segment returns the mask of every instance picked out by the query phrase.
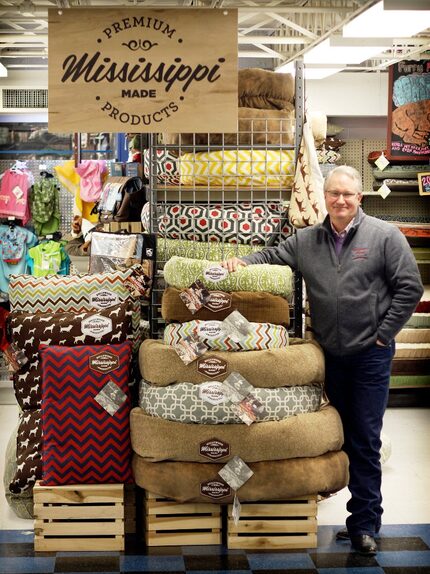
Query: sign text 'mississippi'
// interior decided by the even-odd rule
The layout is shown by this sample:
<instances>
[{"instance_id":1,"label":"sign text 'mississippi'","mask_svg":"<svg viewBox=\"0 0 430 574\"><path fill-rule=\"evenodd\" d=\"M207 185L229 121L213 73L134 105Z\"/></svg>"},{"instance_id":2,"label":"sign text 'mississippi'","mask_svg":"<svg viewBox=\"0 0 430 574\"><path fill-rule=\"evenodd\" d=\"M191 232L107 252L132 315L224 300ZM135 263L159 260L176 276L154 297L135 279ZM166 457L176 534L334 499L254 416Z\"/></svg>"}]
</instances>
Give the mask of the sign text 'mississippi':
<instances>
[{"instance_id":1,"label":"sign text 'mississippi'","mask_svg":"<svg viewBox=\"0 0 430 574\"><path fill-rule=\"evenodd\" d=\"M86 83L97 83L105 81L110 83L117 82L131 83L138 82L155 82L159 84L165 84L165 92L168 92L177 83L182 84L182 92L186 92L190 85L194 82L200 82L205 80L213 84L220 76L219 71L226 58L218 58L218 63L210 67L199 63L193 67L182 63L182 59L178 57L174 59L174 63L168 64L164 62L155 65L144 58L138 58L138 63L123 62L119 64L108 57L103 57L98 50L91 56L87 52L81 55L71 54L64 59L62 67L64 71L61 80L64 84L68 81L75 82L81 79Z\"/></svg>"}]
</instances>

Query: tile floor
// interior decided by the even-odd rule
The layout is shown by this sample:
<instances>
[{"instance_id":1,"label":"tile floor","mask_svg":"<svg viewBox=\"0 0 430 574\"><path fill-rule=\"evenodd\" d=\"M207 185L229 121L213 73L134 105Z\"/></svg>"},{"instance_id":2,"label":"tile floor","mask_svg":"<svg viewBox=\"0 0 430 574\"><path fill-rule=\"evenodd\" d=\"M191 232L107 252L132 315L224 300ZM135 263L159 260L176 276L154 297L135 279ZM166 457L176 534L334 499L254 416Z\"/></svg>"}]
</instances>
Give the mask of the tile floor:
<instances>
[{"instance_id":1,"label":"tile floor","mask_svg":"<svg viewBox=\"0 0 430 574\"><path fill-rule=\"evenodd\" d=\"M376 557L361 557L351 552L349 542L336 542L333 535L345 519L345 504L348 496L347 489L318 504L318 549L286 551L256 551L228 550L223 546L146 548L133 538L127 540L125 552L76 553L70 552L46 553L34 553L32 521L17 518L6 504L2 485L0 485L0 574L98 572L111 573L158 572L202 574L227 572L244 573L335 574L430 574L430 408L389 408L386 413L384 431L391 444L392 454L383 467L384 524L378 544L379 550ZM15 405L0 406L0 471L3 472L4 450L8 437L16 421L17 411Z\"/></svg>"}]
</instances>

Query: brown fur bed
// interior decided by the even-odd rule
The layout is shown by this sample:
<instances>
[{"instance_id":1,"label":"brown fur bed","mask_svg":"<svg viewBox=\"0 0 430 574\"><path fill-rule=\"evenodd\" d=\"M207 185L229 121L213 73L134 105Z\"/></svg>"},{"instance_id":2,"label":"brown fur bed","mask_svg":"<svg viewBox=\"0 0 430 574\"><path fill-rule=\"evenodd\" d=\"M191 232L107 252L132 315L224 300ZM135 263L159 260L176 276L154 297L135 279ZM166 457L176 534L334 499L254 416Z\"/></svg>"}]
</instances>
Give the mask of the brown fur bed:
<instances>
[{"instance_id":1,"label":"brown fur bed","mask_svg":"<svg viewBox=\"0 0 430 574\"><path fill-rule=\"evenodd\" d=\"M132 448L134 452L147 461L156 462L165 460L187 462L210 462L212 461L200 453L200 444L215 438L229 446L225 451L225 456L211 462L225 462L235 454L247 462L254 462L318 456L327 452L340 450L343 443L343 432L341 420L336 410L330 405L317 412L297 415L281 421L257 422L248 426L244 424L230 424L210 425L175 422L147 415L142 408L137 407L132 410L130 419Z\"/></svg>"},{"instance_id":2,"label":"brown fur bed","mask_svg":"<svg viewBox=\"0 0 430 574\"><path fill-rule=\"evenodd\" d=\"M318 457L248 463L254 474L237 492L240 501L278 500L318 493L333 493L345 487L348 482L348 456L342 451L326 453ZM135 481L141 487L152 493L171 498L181 502L209 502L220 503L233 502L233 491L219 498L211 498L201 493L201 484L212 480L221 482L218 472L225 464L182 462L147 462L135 453L132 462Z\"/></svg>"},{"instance_id":3,"label":"brown fur bed","mask_svg":"<svg viewBox=\"0 0 430 574\"><path fill-rule=\"evenodd\" d=\"M289 326L289 305L287 300L280 296L264 292L250 292L244 291L231 293L231 305L226 309L215 311L203 307L193 315L188 309L180 297L181 290L173 287L167 287L163 293L161 312L164 319L169 322L185 322L193 319L206 320L224 320L233 310L237 310L250 321L255 322L264 322Z\"/></svg>"},{"instance_id":4,"label":"brown fur bed","mask_svg":"<svg viewBox=\"0 0 430 574\"><path fill-rule=\"evenodd\" d=\"M226 361L227 365L220 375L215 377L210 377L198 371L198 360L186 365L181 359L173 347L166 345L161 341L149 339L142 343L139 352L139 361L140 373L145 380L156 385L164 386L177 382L183 382L198 383L209 380L223 380L232 372L237 371L254 386L270 388L317 383L323 383L325 373L323 352L316 342L300 339L291 339L289 346L283 349L277 349L241 352L208 351L200 359L214 358L219 361Z\"/></svg>"}]
</instances>

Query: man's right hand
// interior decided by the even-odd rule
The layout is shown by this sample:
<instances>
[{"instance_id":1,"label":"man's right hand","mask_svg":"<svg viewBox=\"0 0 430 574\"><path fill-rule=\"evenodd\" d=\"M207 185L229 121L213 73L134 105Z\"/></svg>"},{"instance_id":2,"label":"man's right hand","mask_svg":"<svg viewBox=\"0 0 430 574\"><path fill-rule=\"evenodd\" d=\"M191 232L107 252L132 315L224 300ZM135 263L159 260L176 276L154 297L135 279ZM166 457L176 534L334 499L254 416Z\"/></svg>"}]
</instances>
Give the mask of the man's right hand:
<instances>
[{"instance_id":1,"label":"man's right hand","mask_svg":"<svg viewBox=\"0 0 430 574\"><path fill-rule=\"evenodd\" d=\"M248 264L236 257L233 257L228 259L221 262L220 265L231 273L237 271L240 267L244 267Z\"/></svg>"}]
</instances>

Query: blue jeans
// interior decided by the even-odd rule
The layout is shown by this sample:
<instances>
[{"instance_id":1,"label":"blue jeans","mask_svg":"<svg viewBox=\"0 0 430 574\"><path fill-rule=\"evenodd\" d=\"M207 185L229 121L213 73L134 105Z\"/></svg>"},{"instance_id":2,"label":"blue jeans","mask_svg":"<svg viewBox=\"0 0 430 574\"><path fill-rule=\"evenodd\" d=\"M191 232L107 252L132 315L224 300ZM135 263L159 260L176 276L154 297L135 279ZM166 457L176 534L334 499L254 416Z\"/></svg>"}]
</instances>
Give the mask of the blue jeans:
<instances>
[{"instance_id":1,"label":"blue jeans","mask_svg":"<svg viewBox=\"0 0 430 574\"><path fill-rule=\"evenodd\" d=\"M350 479L348 487L352 496L347 504L347 510L351 513L345 521L350 535L366 534L373 536L379 531L381 524L382 507L380 451L381 445L380 435L385 411L388 400L391 365L395 349L394 341L387 347L375 345L357 354L340 357L325 353L326 365L325 389L330 402L339 412L343 425L345 440L343 448L349 457L349 465Z\"/></svg>"}]
</instances>

